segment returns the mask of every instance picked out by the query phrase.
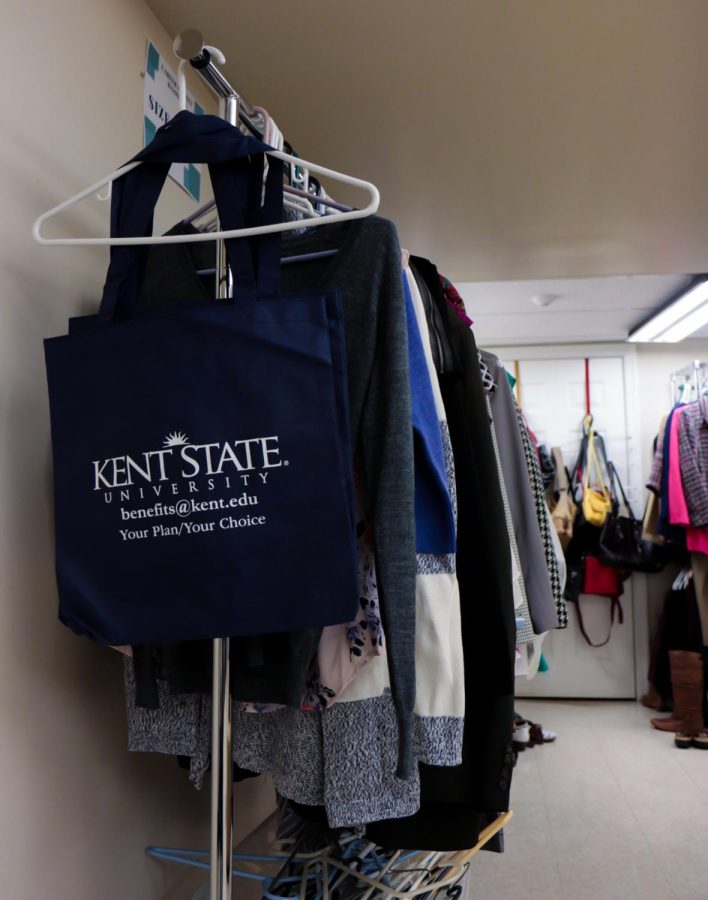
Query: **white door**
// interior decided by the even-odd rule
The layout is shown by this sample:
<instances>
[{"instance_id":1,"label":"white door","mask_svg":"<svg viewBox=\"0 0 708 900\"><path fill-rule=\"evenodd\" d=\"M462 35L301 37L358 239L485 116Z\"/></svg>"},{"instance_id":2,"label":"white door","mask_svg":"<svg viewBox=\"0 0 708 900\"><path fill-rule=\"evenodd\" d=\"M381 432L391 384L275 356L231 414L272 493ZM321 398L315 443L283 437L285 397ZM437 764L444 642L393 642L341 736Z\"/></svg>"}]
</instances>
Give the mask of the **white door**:
<instances>
[{"instance_id":1,"label":"white door","mask_svg":"<svg viewBox=\"0 0 708 900\"><path fill-rule=\"evenodd\" d=\"M601 648L590 648L580 633L573 604L569 604L569 624L567 630L550 632L542 648L550 668L530 682L523 677L517 679L517 695L524 697L630 698L636 697L632 589L631 582L626 582L623 598L624 624L615 624L609 644ZM586 409L585 390L585 367L584 358L519 360L518 366L521 404L538 441L548 447L561 446L568 468L572 468L578 452ZM614 462L626 488L630 486L624 363L623 357L595 357L590 360L590 395L596 430L604 437L609 458ZM586 630L594 641L604 640L609 627L609 599L583 595L581 602Z\"/></svg>"}]
</instances>

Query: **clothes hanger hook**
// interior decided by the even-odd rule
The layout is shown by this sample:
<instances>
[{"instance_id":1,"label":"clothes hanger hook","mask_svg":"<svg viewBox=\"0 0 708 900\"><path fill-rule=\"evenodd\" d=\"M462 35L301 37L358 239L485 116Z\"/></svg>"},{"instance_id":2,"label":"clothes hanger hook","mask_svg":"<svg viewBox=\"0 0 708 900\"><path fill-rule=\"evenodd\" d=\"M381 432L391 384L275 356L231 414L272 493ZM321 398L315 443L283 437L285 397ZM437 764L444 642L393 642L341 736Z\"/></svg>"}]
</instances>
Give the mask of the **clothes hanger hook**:
<instances>
[{"instance_id":1,"label":"clothes hanger hook","mask_svg":"<svg viewBox=\"0 0 708 900\"><path fill-rule=\"evenodd\" d=\"M191 61L200 56L204 51L220 65L224 65L226 61L225 55L216 47L204 44L202 33L195 29L186 29L177 35L173 43L173 51L180 60L177 76L178 78L179 108L183 111L187 109L186 88L186 67L191 64Z\"/></svg>"},{"instance_id":2,"label":"clothes hanger hook","mask_svg":"<svg viewBox=\"0 0 708 900\"><path fill-rule=\"evenodd\" d=\"M179 104L179 108L182 112L187 109L186 72L186 68L189 64L189 60L181 60L178 66L177 78L178 84Z\"/></svg>"}]
</instances>

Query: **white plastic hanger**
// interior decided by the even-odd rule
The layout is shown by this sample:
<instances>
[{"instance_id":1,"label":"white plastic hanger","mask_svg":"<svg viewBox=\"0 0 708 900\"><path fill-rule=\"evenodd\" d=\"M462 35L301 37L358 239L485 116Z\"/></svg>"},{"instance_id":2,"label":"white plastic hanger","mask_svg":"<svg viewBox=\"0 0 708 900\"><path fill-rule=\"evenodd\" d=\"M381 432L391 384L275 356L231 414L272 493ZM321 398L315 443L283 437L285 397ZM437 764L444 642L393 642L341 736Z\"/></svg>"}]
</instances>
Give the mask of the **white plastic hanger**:
<instances>
[{"instance_id":1,"label":"white plastic hanger","mask_svg":"<svg viewBox=\"0 0 708 900\"><path fill-rule=\"evenodd\" d=\"M284 149L284 137L271 115L263 107L255 106L254 111L258 113L262 119L263 123L263 142L281 151Z\"/></svg>"},{"instance_id":2,"label":"white plastic hanger","mask_svg":"<svg viewBox=\"0 0 708 900\"><path fill-rule=\"evenodd\" d=\"M210 230L214 233L218 219L216 208L216 204L214 200L183 221L193 224L203 220L198 227L202 230ZM283 196L283 207L300 213L307 218L309 227L309 218L319 218L320 214L313 206L311 202L305 198ZM301 228L304 227L301 222Z\"/></svg>"},{"instance_id":3,"label":"white plastic hanger","mask_svg":"<svg viewBox=\"0 0 708 900\"><path fill-rule=\"evenodd\" d=\"M84 199L101 190L142 163L134 162L120 168L84 190L39 216L33 224L32 233L35 240L43 245L80 246L86 245L109 246L154 245L197 242L299 230L303 227L302 220L296 220L244 228L193 234L165 235L148 237L94 238L48 238L42 235L41 228L45 222ZM371 183L296 157L278 150L268 151L267 155L277 158L300 170L305 170L362 190L369 196L369 202L362 208L349 211L336 211L326 215L318 215L308 202L314 216L307 219L308 227L316 227L366 217L375 213L379 208L380 194L376 186ZM188 61L182 60L178 68L178 85L181 109L186 109L186 80L185 69ZM218 48L208 47L209 52L222 64L225 60ZM299 204L296 208L303 209Z\"/></svg>"},{"instance_id":4,"label":"white plastic hanger","mask_svg":"<svg viewBox=\"0 0 708 900\"><path fill-rule=\"evenodd\" d=\"M686 589L693 577L693 569L689 566L682 569L677 576L673 583L672 588L673 591L682 591Z\"/></svg>"},{"instance_id":5,"label":"white plastic hanger","mask_svg":"<svg viewBox=\"0 0 708 900\"><path fill-rule=\"evenodd\" d=\"M205 234L167 235L149 237L95 238L47 238L41 234L42 224L108 185L138 166L140 161L124 166L39 216L33 224L32 233L35 240L43 245L81 246L86 245L109 246L151 245L195 242L219 239L226 239L297 230L302 228L302 221L291 221L238 229L226 230ZM367 193L369 201L365 207L347 212L337 212L324 216L316 216L308 220L308 227L316 227L366 217L375 213L379 208L380 194L376 186L369 182L300 159L279 151L269 151L268 155L286 162L304 166L311 172L360 189Z\"/></svg>"}]
</instances>

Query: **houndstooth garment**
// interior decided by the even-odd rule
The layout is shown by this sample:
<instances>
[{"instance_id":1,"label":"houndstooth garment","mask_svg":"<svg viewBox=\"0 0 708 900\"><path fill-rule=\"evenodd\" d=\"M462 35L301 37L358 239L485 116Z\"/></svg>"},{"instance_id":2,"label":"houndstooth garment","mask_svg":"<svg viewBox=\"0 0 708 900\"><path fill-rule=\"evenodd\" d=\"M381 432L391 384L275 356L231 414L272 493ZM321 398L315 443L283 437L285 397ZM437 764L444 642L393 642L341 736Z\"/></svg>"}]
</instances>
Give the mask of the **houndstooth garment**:
<instances>
[{"instance_id":1,"label":"houndstooth garment","mask_svg":"<svg viewBox=\"0 0 708 900\"><path fill-rule=\"evenodd\" d=\"M488 394L493 393L496 389L496 384L493 376L487 365L484 361L482 357L481 351L478 351L478 358L482 380L483 388Z\"/></svg>"},{"instance_id":2,"label":"houndstooth garment","mask_svg":"<svg viewBox=\"0 0 708 900\"><path fill-rule=\"evenodd\" d=\"M516 409L518 422L531 483L532 491L548 569L560 629L567 628L568 618L566 603L564 596L559 567L550 531L549 518L546 511L545 493L540 465L525 423L523 414L517 404Z\"/></svg>"}]
</instances>

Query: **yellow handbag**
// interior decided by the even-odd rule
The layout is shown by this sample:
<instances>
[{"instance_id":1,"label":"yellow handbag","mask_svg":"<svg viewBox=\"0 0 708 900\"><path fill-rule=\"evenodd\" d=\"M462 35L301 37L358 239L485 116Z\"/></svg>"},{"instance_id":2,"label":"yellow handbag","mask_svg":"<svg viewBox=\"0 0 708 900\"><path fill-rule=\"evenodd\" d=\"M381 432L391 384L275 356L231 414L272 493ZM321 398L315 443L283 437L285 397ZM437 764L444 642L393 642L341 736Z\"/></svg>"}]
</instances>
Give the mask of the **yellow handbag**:
<instances>
[{"instance_id":1,"label":"yellow handbag","mask_svg":"<svg viewBox=\"0 0 708 900\"><path fill-rule=\"evenodd\" d=\"M595 432L590 428L588 435L588 456L583 479L583 492L582 507L584 518L588 523L597 527L601 527L612 507L612 497L604 482L603 476L595 444ZM598 480L593 483L591 488L590 473L593 466Z\"/></svg>"}]
</instances>

